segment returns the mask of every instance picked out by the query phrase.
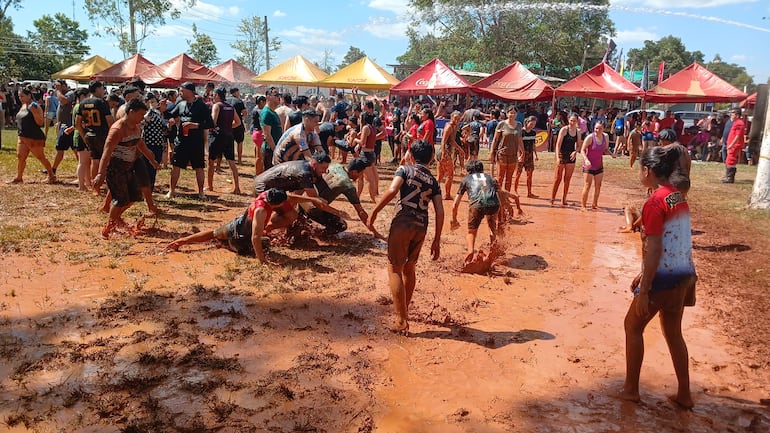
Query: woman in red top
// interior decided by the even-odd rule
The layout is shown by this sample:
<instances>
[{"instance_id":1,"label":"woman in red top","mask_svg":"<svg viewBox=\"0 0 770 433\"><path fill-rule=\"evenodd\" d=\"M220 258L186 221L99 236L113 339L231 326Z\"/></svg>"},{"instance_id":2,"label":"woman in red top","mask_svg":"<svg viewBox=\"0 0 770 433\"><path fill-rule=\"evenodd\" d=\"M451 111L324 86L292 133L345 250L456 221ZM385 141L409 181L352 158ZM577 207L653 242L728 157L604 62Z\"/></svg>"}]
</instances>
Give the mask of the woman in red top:
<instances>
[{"instance_id":1,"label":"woman in red top","mask_svg":"<svg viewBox=\"0 0 770 433\"><path fill-rule=\"evenodd\" d=\"M424 140L433 145L435 144L434 138L435 130L435 123L433 111L429 108L426 107L421 110L420 115L420 119L421 123L417 129L417 134L416 139L420 140Z\"/></svg>"}]
</instances>

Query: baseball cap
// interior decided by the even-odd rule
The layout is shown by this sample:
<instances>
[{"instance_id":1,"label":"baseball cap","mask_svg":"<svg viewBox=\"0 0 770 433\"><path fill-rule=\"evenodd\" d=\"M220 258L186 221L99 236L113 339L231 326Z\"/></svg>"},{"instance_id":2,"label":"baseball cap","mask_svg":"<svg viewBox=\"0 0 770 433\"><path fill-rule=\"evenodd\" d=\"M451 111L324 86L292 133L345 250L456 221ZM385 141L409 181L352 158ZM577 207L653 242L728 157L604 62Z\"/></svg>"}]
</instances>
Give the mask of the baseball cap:
<instances>
[{"instance_id":1,"label":"baseball cap","mask_svg":"<svg viewBox=\"0 0 770 433\"><path fill-rule=\"evenodd\" d=\"M343 120L339 119L336 119L334 123L335 126L345 126L345 122Z\"/></svg>"},{"instance_id":2,"label":"baseball cap","mask_svg":"<svg viewBox=\"0 0 770 433\"><path fill-rule=\"evenodd\" d=\"M194 93L196 93L196 87L194 83L187 81L189 82L185 82L179 87L185 89L186 89L193 92Z\"/></svg>"},{"instance_id":3,"label":"baseball cap","mask_svg":"<svg viewBox=\"0 0 770 433\"><path fill-rule=\"evenodd\" d=\"M360 158L355 158L350 161L348 165L348 172L355 170L356 171L360 172L364 170L367 166L366 161L359 157Z\"/></svg>"}]
</instances>

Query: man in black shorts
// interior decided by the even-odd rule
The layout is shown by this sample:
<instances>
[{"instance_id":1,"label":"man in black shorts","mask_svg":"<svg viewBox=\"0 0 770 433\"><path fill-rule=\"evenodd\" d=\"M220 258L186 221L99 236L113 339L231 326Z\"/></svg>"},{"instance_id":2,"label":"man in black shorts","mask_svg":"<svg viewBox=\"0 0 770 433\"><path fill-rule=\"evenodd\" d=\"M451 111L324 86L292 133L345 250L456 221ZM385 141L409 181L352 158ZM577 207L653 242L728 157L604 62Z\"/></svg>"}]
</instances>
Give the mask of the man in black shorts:
<instances>
[{"instance_id":1,"label":"man in black shorts","mask_svg":"<svg viewBox=\"0 0 770 433\"><path fill-rule=\"evenodd\" d=\"M483 172L483 165L481 161L475 159L467 162L466 167L467 175L461 182L453 204L451 227L455 228L459 227L457 215L462 196L467 192L469 201L468 210L468 231L466 239L468 257L472 257L475 252L475 243L479 226L482 220L486 218L490 232L490 241L493 245L496 239L497 221L497 216L500 205L498 194L498 185L495 179Z\"/></svg>"},{"instance_id":2,"label":"man in black shorts","mask_svg":"<svg viewBox=\"0 0 770 433\"><path fill-rule=\"evenodd\" d=\"M72 126L73 120L72 113L77 96L75 90L69 89L66 81L59 79L54 84L55 94L52 96L57 98L59 102L56 112L57 138L55 149L56 153L52 166L54 175L64 157L65 151L72 149L77 158L77 152L85 149L76 149L73 137L73 132L70 128L68 134L66 131Z\"/></svg>"},{"instance_id":3,"label":"man in black shorts","mask_svg":"<svg viewBox=\"0 0 770 433\"><path fill-rule=\"evenodd\" d=\"M205 199L204 188L204 169L205 165L204 156L204 143L206 130L214 127L210 109L203 100L196 93L195 85L191 82L184 82L180 88L181 99L170 113L179 129L175 139L172 161L170 188L166 198L173 198L180 175L181 169L191 165L195 172L199 199Z\"/></svg>"},{"instance_id":4,"label":"man in black shorts","mask_svg":"<svg viewBox=\"0 0 770 433\"><path fill-rule=\"evenodd\" d=\"M273 166L254 178L255 193L259 194L271 188L277 188L288 193L303 194L314 199L309 202L318 207L341 216L340 212L328 206L328 202L318 197L318 193L315 186L327 170L331 161L328 155L323 152L312 154L310 161L305 160L289 161ZM285 215L293 222L298 216L297 210L293 209Z\"/></svg>"},{"instance_id":5,"label":"man in black shorts","mask_svg":"<svg viewBox=\"0 0 770 433\"><path fill-rule=\"evenodd\" d=\"M344 195L355 210L362 223L368 228L368 215L362 206L354 183L361 175L366 166L365 160L359 158L353 158L346 169L340 163L332 162L327 171L315 185L319 197L330 203L340 195ZM330 235L342 232L347 230L347 223L340 215L306 204L302 204L299 209L300 213L305 214L311 220L325 227L325 234ZM377 232L372 232L377 236Z\"/></svg>"},{"instance_id":6,"label":"man in black shorts","mask_svg":"<svg viewBox=\"0 0 770 433\"><path fill-rule=\"evenodd\" d=\"M230 250L240 255L255 255L260 262L265 262L262 240L263 235L272 230L289 226L291 222L283 216L281 209L291 209L292 205L287 200L287 193L281 190L273 188L260 194L240 216L214 230L202 231L173 241L165 248L169 251L177 251L181 246L186 244L207 242L215 239L219 241Z\"/></svg>"},{"instance_id":7,"label":"man in black shorts","mask_svg":"<svg viewBox=\"0 0 770 433\"><path fill-rule=\"evenodd\" d=\"M440 241L444 218L444 212L440 186L427 167L433 159L434 148L431 144L423 140L418 140L411 145L411 152L417 164L400 166L396 171L391 185L378 202L369 219L369 229L376 233L374 226L378 214L396 195L400 193L396 208L396 213L392 221L388 237L389 283L396 313L398 317L392 331L400 333L408 333L408 308L416 283L416 264L427 232L428 222L428 205L432 202L436 214L435 233L431 248L432 259L437 260L440 255Z\"/></svg>"},{"instance_id":8,"label":"man in black shorts","mask_svg":"<svg viewBox=\"0 0 770 433\"><path fill-rule=\"evenodd\" d=\"M88 88L90 97L80 102L76 113L75 124L80 137L85 143L91 154L91 179L95 178L99 170L99 165L102 155L109 130L114 121L114 119L107 103L104 99L104 84L98 81L90 81Z\"/></svg>"}]
</instances>

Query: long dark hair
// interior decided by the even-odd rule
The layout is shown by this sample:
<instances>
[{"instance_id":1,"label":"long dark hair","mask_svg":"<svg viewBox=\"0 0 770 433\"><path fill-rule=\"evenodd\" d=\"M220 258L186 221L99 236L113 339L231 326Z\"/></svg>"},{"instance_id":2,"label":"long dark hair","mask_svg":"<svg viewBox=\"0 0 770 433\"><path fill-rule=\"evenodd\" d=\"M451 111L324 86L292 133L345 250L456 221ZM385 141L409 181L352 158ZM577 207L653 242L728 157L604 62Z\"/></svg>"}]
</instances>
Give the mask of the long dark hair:
<instances>
[{"instance_id":1,"label":"long dark hair","mask_svg":"<svg viewBox=\"0 0 770 433\"><path fill-rule=\"evenodd\" d=\"M643 154L640 160L641 166L649 168L657 177L665 178L669 178L676 167L679 156L679 152L672 147L666 146L655 146L647 149Z\"/></svg>"}]
</instances>

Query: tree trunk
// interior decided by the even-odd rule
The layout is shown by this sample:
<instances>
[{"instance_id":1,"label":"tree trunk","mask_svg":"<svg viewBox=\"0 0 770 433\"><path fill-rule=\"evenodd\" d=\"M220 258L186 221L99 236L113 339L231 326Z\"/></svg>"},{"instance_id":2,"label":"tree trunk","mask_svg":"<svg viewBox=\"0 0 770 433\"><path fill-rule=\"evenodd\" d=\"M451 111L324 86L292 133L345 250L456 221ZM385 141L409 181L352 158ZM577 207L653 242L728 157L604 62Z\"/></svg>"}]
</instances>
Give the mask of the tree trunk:
<instances>
[{"instance_id":1,"label":"tree trunk","mask_svg":"<svg viewBox=\"0 0 770 433\"><path fill-rule=\"evenodd\" d=\"M129 21L130 33L130 54L133 55L138 53L137 42L135 28L135 11L134 4L133 0L128 0Z\"/></svg>"},{"instance_id":2,"label":"tree trunk","mask_svg":"<svg viewBox=\"0 0 770 433\"><path fill-rule=\"evenodd\" d=\"M752 145L755 141L761 140L761 145L760 149L756 176L752 193L749 200L749 208L756 209L770 209L770 94L770 85L759 85L756 104L754 110L754 116L751 129L749 136L749 145Z\"/></svg>"}]
</instances>

